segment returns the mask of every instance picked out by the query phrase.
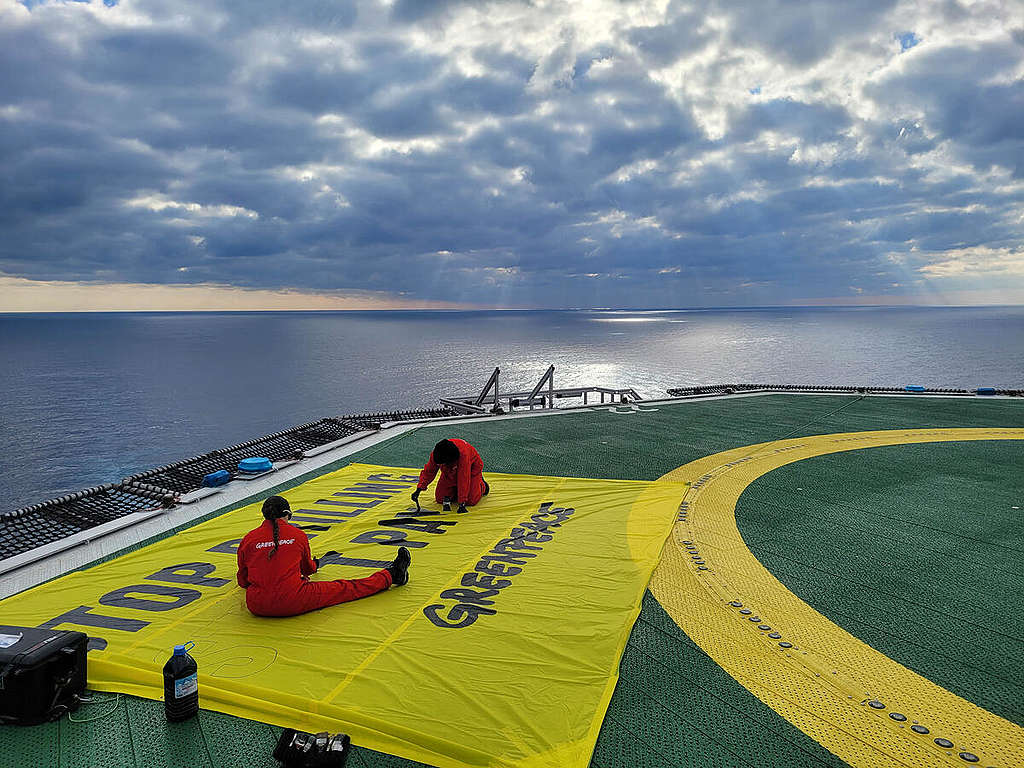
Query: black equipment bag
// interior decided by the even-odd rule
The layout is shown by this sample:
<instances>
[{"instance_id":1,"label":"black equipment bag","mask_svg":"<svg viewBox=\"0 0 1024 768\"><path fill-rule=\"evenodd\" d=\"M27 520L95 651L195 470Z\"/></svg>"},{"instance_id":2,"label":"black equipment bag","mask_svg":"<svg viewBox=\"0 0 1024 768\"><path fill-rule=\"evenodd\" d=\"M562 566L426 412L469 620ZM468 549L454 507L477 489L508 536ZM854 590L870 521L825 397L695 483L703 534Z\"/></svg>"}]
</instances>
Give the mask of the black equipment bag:
<instances>
[{"instance_id":1,"label":"black equipment bag","mask_svg":"<svg viewBox=\"0 0 1024 768\"><path fill-rule=\"evenodd\" d=\"M274 759L287 768L344 768L351 750L350 736L340 733L332 737L328 732L313 734L288 728L281 733L273 754Z\"/></svg>"},{"instance_id":2,"label":"black equipment bag","mask_svg":"<svg viewBox=\"0 0 1024 768\"><path fill-rule=\"evenodd\" d=\"M0 625L0 724L33 725L56 719L65 713L77 709L86 686L87 648L88 636L81 632Z\"/></svg>"}]
</instances>

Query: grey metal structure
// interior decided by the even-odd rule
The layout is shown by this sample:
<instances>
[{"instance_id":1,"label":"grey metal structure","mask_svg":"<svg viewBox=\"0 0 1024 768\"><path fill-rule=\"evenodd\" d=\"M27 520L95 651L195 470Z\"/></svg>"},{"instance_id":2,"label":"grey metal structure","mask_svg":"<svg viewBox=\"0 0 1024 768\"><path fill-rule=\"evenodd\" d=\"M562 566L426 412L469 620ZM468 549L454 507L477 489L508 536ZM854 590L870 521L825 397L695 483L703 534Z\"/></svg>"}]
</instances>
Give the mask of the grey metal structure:
<instances>
[{"instance_id":1,"label":"grey metal structure","mask_svg":"<svg viewBox=\"0 0 1024 768\"><path fill-rule=\"evenodd\" d=\"M554 365L550 365L531 391L499 393L500 368L496 367L478 395L439 398L442 405L463 414L478 414L511 412L520 407L554 409L556 400L575 398L582 398L582 405L589 405L589 398L596 396L600 398L599 402L620 403L636 402L642 399L633 388L612 388L596 386L575 387L556 389L554 385ZM490 402L490 408L485 407L485 402Z\"/></svg>"}]
</instances>

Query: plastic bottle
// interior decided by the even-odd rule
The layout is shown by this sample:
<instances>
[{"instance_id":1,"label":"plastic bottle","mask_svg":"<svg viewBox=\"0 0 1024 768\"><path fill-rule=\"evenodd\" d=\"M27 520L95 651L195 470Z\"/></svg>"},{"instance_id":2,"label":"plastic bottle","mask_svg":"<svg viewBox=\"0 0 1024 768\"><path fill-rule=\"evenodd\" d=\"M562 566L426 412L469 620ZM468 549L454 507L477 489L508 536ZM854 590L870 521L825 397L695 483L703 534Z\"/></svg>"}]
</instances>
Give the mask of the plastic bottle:
<instances>
[{"instance_id":1,"label":"plastic bottle","mask_svg":"<svg viewBox=\"0 0 1024 768\"><path fill-rule=\"evenodd\" d=\"M184 645L175 645L173 654L163 667L165 715L168 721L174 722L186 720L197 714L199 707L197 665L195 661L188 653L195 644L191 642Z\"/></svg>"}]
</instances>

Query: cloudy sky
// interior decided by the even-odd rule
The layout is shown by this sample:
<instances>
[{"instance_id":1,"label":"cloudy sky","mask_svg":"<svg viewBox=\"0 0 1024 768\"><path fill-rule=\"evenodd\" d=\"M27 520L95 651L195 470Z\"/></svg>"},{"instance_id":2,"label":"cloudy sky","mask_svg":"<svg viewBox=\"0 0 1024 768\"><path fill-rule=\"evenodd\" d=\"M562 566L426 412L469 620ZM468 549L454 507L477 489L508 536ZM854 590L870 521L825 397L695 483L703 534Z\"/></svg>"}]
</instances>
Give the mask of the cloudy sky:
<instances>
[{"instance_id":1,"label":"cloudy sky","mask_svg":"<svg viewBox=\"0 0 1024 768\"><path fill-rule=\"evenodd\" d=\"M665 307L890 303L1024 303L1024 4L1016 0L807 0L579 1L337 0L136 0L76 2L0 0L0 309L465 306L534 307Z\"/></svg>"}]
</instances>

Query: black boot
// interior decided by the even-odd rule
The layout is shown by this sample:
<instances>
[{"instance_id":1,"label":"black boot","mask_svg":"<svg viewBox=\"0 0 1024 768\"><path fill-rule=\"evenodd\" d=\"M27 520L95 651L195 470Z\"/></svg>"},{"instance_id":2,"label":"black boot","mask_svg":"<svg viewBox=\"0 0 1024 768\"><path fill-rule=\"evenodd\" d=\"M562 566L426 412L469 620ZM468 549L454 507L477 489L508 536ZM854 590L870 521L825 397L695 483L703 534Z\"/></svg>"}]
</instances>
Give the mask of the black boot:
<instances>
[{"instance_id":1,"label":"black boot","mask_svg":"<svg viewBox=\"0 0 1024 768\"><path fill-rule=\"evenodd\" d=\"M391 574L393 586L403 586L409 581L408 570L411 560L411 556L409 550L404 546L399 548L397 558L385 569Z\"/></svg>"},{"instance_id":2,"label":"black boot","mask_svg":"<svg viewBox=\"0 0 1024 768\"><path fill-rule=\"evenodd\" d=\"M490 490L490 486L486 480L483 480L484 488L483 495L488 495Z\"/></svg>"},{"instance_id":3,"label":"black boot","mask_svg":"<svg viewBox=\"0 0 1024 768\"><path fill-rule=\"evenodd\" d=\"M445 496L442 503L443 505L443 511L451 511L451 497Z\"/></svg>"}]
</instances>

